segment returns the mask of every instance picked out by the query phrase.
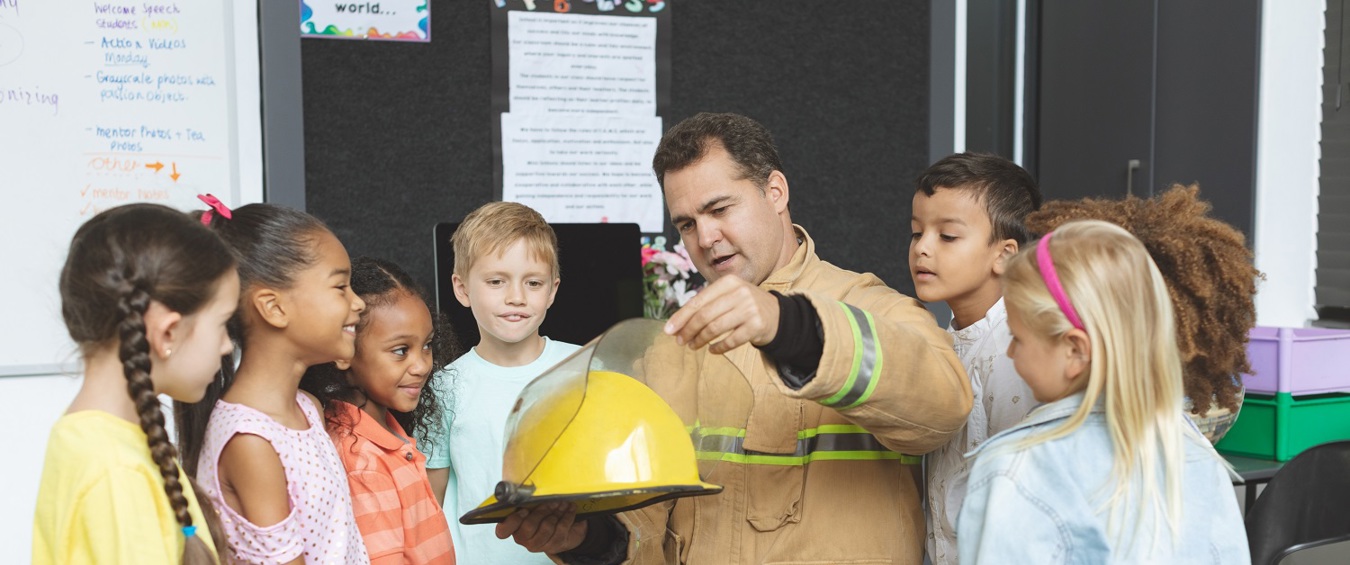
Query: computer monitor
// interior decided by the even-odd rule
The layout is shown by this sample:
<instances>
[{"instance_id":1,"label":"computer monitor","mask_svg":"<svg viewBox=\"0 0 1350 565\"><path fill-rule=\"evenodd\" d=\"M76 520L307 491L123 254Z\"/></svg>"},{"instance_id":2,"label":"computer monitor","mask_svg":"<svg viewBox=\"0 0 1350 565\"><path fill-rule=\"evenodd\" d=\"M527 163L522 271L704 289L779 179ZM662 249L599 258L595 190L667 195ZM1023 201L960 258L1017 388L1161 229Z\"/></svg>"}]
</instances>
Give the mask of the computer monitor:
<instances>
[{"instance_id":1,"label":"computer monitor","mask_svg":"<svg viewBox=\"0 0 1350 565\"><path fill-rule=\"evenodd\" d=\"M541 333L552 339L575 344L585 344L619 321L643 315L643 298L640 230L636 223L600 223L596 224L551 224L558 238L561 281L554 303L541 326ZM458 222L436 224L434 231L434 244L436 279L436 298L438 310L447 316L464 349L477 345L479 338L478 327L469 308L461 305L454 295L452 279L455 253L450 238L459 226Z\"/></svg>"}]
</instances>

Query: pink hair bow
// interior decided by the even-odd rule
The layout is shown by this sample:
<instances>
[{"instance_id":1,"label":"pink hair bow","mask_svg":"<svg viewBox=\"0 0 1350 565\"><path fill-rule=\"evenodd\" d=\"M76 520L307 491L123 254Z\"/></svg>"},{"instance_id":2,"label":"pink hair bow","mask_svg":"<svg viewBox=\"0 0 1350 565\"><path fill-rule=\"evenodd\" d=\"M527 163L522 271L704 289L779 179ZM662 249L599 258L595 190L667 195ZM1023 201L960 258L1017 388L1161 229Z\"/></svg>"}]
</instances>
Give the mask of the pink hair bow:
<instances>
[{"instance_id":1,"label":"pink hair bow","mask_svg":"<svg viewBox=\"0 0 1350 565\"><path fill-rule=\"evenodd\" d=\"M212 220L213 212L218 214L227 219L232 219L232 212L226 205L213 195L208 193L203 195L199 193L198 199L207 204L211 209L206 210L201 217L201 221L204 225L209 226Z\"/></svg>"}]
</instances>

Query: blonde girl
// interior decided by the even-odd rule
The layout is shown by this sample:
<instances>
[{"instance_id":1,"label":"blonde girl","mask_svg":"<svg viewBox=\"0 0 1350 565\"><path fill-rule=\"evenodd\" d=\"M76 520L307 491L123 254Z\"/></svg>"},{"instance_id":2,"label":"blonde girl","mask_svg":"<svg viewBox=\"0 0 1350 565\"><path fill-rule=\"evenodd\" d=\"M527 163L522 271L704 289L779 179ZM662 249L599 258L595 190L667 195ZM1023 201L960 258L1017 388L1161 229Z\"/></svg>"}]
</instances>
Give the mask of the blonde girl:
<instances>
[{"instance_id":1,"label":"blonde girl","mask_svg":"<svg viewBox=\"0 0 1350 565\"><path fill-rule=\"evenodd\" d=\"M238 256L241 295L238 312L231 324L231 336L240 349L237 369L228 362L202 402L178 406L178 431L185 458L201 486L217 506L234 560L247 563L369 563L355 520L343 465L325 430L322 409L313 397L299 391L299 382L309 366L353 358L355 327L365 303L348 287L352 268L345 248L323 224L308 214L273 205L251 204L232 211L217 203L201 216Z\"/></svg>"},{"instance_id":2,"label":"blonde girl","mask_svg":"<svg viewBox=\"0 0 1350 565\"><path fill-rule=\"evenodd\" d=\"M1122 228L1102 221L1068 222L1010 261L1004 282L1012 340L1007 353L1041 405L1017 426L998 435L976 450L968 494L957 525L961 563L1096 563L1119 562L1195 563L1246 563L1250 561L1243 523L1224 462L1183 414L1182 368L1175 337L1171 302L1159 271L1142 244Z\"/></svg>"},{"instance_id":3,"label":"blonde girl","mask_svg":"<svg viewBox=\"0 0 1350 565\"><path fill-rule=\"evenodd\" d=\"M189 403L201 398L231 346L224 327L236 308L240 288L232 254L217 236L183 213L160 205L134 204L105 210L81 226L74 236L60 279L62 314L71 338L81 347L84 380L73 402L50 432L34 523L33 564L66 563L208 564L217 562L216 540L209 528L215 513L199 503L167 435L158 393Z\"/></svg>"}]
</instances>

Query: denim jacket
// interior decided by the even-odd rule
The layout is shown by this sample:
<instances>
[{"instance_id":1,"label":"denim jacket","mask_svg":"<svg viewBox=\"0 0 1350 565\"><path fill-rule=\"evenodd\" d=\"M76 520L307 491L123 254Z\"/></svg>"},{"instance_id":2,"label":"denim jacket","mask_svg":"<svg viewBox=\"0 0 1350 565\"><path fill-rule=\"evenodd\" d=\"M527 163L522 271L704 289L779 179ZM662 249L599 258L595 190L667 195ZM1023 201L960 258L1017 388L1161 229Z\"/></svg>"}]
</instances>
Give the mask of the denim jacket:
<instances>
[{"instance_id":1,"label":"denim jacket","mask_svg":"<svg viewBox=\"0 0 1350 565\"><path fill-rule=\"evenodd\" d=\"M1136 499L1116 521L1116 531L1108 532L1106 501L1114 487L1111 473L1113 453L1103 405L1097 405L1080 428L1068 436L1019 450L1011 447L1024 438L1054 429L1075 412L1083 400L1081 393L1039 407L1017 426L996 435L969 455L975 457L964 505L958 519L958 545L961 564L993 563L1078 564L1125 563L1183 563L1250 564L1250 557L1244 525L1228 472L1210 445L1197 434L1188 434L1184 442L1185 463L1181 485L1182 511L1175 545L1163 518L1152 512L1133 529L1141 504ZM1163 477L1159 476L1156 489L1164 489Z\"/></svg>"}]
</instances>

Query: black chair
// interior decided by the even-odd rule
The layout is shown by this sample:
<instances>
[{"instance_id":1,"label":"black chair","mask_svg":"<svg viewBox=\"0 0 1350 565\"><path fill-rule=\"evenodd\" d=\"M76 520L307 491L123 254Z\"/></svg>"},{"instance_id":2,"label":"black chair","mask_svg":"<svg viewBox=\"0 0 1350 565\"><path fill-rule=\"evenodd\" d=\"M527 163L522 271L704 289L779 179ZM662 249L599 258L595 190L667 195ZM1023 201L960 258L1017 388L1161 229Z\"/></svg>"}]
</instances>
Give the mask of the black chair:
<instances>
[{"instance_id":1,"label":"black chair","mask_svg":"<svg viewBox=\"0 0 1350 565\"><path fill-rule=\"evenodd\" d=\"M1290 553L1322 545L1350 540L1350 441L1338 441L1319 445L1302 452L1287 463L1275 474L1253 506L1247 512L1245 523L1253 565L1274 565Z\"/></svg>"}]
</instances>

